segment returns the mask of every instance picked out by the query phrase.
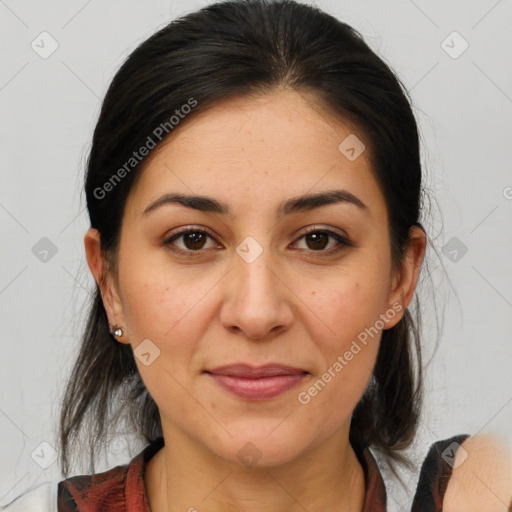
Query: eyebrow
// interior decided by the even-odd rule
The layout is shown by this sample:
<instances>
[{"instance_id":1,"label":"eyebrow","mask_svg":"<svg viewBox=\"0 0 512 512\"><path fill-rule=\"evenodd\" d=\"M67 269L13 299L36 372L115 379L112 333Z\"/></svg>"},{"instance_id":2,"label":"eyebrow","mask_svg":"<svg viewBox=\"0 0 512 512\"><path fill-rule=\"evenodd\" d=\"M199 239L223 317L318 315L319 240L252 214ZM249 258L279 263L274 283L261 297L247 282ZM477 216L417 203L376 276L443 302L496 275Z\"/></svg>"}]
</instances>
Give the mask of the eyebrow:
<instances>
[{"instance_id":1,"label":"eyebrow","mask_svg":"<svg viewBox=\"0 0 512 512\"><path fill-rule=\"evenodd\" d=\"M276 211L276 216L281 217L295 213L314 209L332 204L343 203L353 205L364 211L368 211L368 207L357 197L349 191L342 190L334 190L313 194L307 194L291 198L280 203ZM208 196L190 195L178 193L169 193L162 196L147 206L142 215L146 215L160 207L170 204L179 204L189 208L205 212L212 212L231 217L232 213L229 205L225 203Z\"/></svg>"}]
</instances>

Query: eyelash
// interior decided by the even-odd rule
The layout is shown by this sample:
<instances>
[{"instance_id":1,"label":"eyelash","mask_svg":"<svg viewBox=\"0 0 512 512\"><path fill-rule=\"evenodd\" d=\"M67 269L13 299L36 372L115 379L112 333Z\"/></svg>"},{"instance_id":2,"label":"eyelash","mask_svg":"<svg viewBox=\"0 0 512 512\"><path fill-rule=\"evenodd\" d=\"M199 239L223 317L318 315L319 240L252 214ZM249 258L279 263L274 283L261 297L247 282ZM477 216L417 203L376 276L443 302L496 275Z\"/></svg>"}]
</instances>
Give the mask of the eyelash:
<instances>
[{"instance_id":1,"label":"eyelash","mask_svg":"<svg viewBox=\"0 0 512 512\"><path fill-rule=\"evenodd\" d=\"M173 242L183 236L190 233L198 233L205 234L214 240L216 239L209 231L203 228L190 227L173 234L164 240L163 244L173 252L190 257L196 257L200 255L200 253L205 251L205 249L200 249L195 251L191 250L186 250L179 248L173 247ZM326 250L321 250L315 251L306 249L306 251L314 254L318 252L320 257L330 256L340 251L346 246L350 247L353 246L347 239L338 233L328 229L321 229L317 227L313 227L304 233L297 239L295 243L311 233L321 233L326 234L337 241L338 245L333 248Z\"/></svg>"}]
</instances>

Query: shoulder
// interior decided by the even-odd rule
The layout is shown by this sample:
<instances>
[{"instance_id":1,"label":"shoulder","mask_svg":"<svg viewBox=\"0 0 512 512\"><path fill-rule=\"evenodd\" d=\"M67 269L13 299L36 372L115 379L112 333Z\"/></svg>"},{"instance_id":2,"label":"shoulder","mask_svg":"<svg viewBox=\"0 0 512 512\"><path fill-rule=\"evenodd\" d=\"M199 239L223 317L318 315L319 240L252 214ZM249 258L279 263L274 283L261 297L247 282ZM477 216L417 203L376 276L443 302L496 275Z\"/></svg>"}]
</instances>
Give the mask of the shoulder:
<instances>
[{"instance_id":1,"label":"shoulder","mask_svg":"<svg viewBox=\"0 0 512 512\"><path fill-rule=\"evenodd\" d=\"M468 437L460 446L455 455L451 477L448 483L443 504L443 512L455 512L461 510L468 512L479 512L483 510L487 512L505 512L512 509L512 451L510 445L504 440L494 435L487 434Z\"/></svg>"},{"instance_id":2,"label":"shoulder","mask_svg":"<svg viewBox=\"0 0 512 512\"><path fill-rule=\"evenodd\" d=\"M126 485L129 466L125 465L116 467L105 472L91 475L84 475L74 476L62 481L53 483L45 483L29 490L5 506L0 507L0 512L78 512L86 510L90 512L102 510L105 505L110 510L125 510L119 506L126 503Z\"/></svg>"},{"instance_id":3,"label":"shoulder","mask_svg":"<svg viewBox=\"0 0 512 512\"><path fill-rule=\"evenodd\" d=\"M57 495L58 483L44 483L26 492L4 507L0 506L0 511L11 512L57 512Z\"/></svg>"},{"instance_id":4,"label":"shoulder","mask_svg":"<svg viewBox=\"0 0 512 512\"><path fill-rule=\"evenodd\" d=\"M431 444L427 454L422 464L418 482L414 496L411 512L422 512L426 510L437 512L441 511L447 485L452 475L453 462L457 452L460 447L469 436L468 434L460 434L445 439L439 440Z\"/></svg>"},{"instance_id":5,"label":"shoulder","mask_svg":"<svg viewBox=\"0 0 512 512\"><path fill-rule=\"evenodd\" d=\"M57 496L59 512L77 512L82 511L95 512L103 509L103 507L110 506L109 510L124 510L126 503L126 489L127 475L130 469L133 465L133 461L128 465L121 465L104 472L90 475L82 475L74 476L62 481L58 484L58 492Z\"/></svg>"},{"instance_id":6,"label":"shoulder","mask_svg":"<svg viewBox=\"0 0 512 512\"><path fill-rule=\"evenodd\" d=\"M144 484L144 473L148 462L151 458L163 445L163 439L161 436L149 444L132 459L129 463L117 466L107 471L90 475L80 475L68 478L58 484L58 512L99 512L105 510L112 512L124 512L128 510L137 510L148 512L149 507Z\"/></svg>"},{"instance_id":7,"label":"shoulder","mask_svg":"<svg viewBox=\"0 0 512 512\"><path fill-rule=\"evenodd\" d=\"M87 475L79 475L70 477L57 483L46 483L30 490L5 506L0 506L0 512L97 512L105 510L112 512L123 512L127 510L149 512L149 507L144 485L144 472L148 462L151 458L164 444L162 436L153 441L135 456L129 463L117 466L104 472Z\"/></svg>"}]
</instances>

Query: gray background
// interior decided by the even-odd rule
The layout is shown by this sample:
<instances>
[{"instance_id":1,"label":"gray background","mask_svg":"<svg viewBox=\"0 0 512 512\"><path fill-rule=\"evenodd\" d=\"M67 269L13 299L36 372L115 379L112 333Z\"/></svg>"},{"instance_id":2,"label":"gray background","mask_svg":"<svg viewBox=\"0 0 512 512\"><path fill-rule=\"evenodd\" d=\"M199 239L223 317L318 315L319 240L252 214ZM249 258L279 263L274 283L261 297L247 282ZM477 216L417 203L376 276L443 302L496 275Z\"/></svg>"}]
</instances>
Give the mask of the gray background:
<instances>
[{"instance_id":1,"label":"gray background","mask_svg":"<svg viewBox=\"0 0 512 512\"><path fill-rule=\"evenodd\" d=\"M0 101L2 109L0 215L1 234L0 297L1 360L0 383L0 503L4 503L41 482L60 480L59 464L51 462L58 416L58 402L75 353L84 318L83 306L93 282L85 262L82 239L88 226L81 189L84 164L102 98L116 70L137 44L178 15L206 5L199 1L150 2L85 0L53 2L0 0L0 34L1 40ZM426 223L440 257L430 250L429 258L440 315L445 306L445 318L437 352L428 369L426 405L418 438L410 453L421 461L430 442L461 433L495 433L512 446L512 257L512 74L510 70L512 1L466 1L418 0L368 1L318 1L318 5L359 30L373 49L394 68L411 94L422 137L422 155L427 185L435 196L432 215ZM99 471L127 461L142 447L119 438ZM424 341L426 362L432 356L436 333L428 286L423 288L426 324ZM394 494L389 481L389 510L409 510L406 495ZM59 46L47 59L36 53L51 49L50 36L39 36L46 30ZM444 265L453 289L441 270ZM461 55L465 40L469 46Z\"/></svg>"}]
</instances>

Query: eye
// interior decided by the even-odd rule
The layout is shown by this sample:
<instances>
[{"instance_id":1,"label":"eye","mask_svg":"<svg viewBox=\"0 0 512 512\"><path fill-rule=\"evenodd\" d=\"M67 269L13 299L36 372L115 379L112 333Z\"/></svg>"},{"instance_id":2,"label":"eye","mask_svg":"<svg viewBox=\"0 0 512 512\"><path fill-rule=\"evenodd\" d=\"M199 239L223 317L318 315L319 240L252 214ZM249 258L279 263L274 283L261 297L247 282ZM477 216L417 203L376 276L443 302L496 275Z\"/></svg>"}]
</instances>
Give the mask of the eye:
<instances>
[{"instance_id":1,"label":"eye","mask_svg":"<svg viewBox=\"0 0 512 512\"><path fill-rule=\"evenodd\" d=\"M212 240L214 240L213 236L208 231L198 228L190 227L176 233L169 237L164 241L164 245L168 246L172 251L189 255L199 252L203 249L205 249L205 243L209 237ZM174 241L182 239L182 247L178 246ZM210 247L219 247L219 244L213 243Z\"/></svg>"},{"instance_id":2,"label":"eye","mask_svg":"<svg viewBox=\"0 0 512 512\"><path fill-rule=\"evenodd\" d=\"M332 254L339 251L345 246L351 246L351 243L343 236L331 230L325 229L320 229L314 227L301 236L296 243L302 240L306 243L306 249L310 252L318 252L328 254ZM333 239L339 243L327 249L326 248L329 244L329 239Z\"/></svg>"},{"instance_id":3,"label":"eye","mask_svg":"<svg viewBox=\"0 0 512 512\"><path fill-rule=\"evenodd\" d=\"M215 240L212 234L203 228L195 227L192 226L177 232L166 238L163 243L174 252L190 256L198 255L202 250L212 248L222 248ZM321 229L314 227L299 238L294 244L304 239L306 246L306 251L313 252L322 253L322 255L329 255L337 252L346 246L352 245L345 237L329 229ZM327 249L326 248L329 244L329 239L334 240L338 243ZM208 239L212 240L210 247L206 247ZM175 242L181 240L181 246Z\"/></svg>"}]
</instances>

